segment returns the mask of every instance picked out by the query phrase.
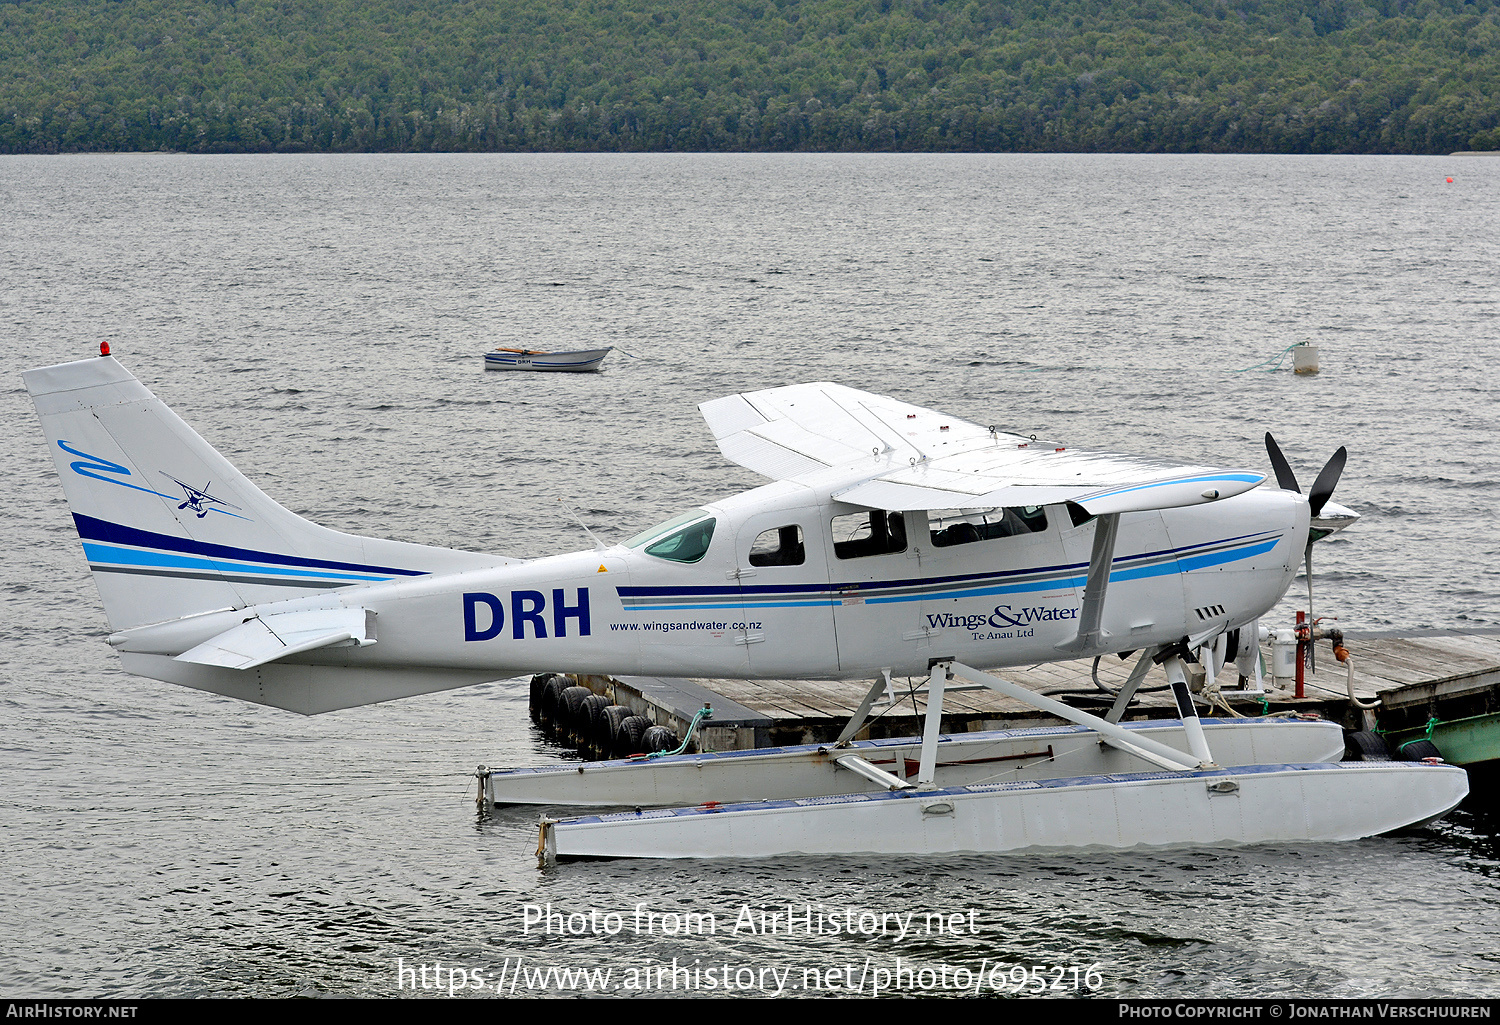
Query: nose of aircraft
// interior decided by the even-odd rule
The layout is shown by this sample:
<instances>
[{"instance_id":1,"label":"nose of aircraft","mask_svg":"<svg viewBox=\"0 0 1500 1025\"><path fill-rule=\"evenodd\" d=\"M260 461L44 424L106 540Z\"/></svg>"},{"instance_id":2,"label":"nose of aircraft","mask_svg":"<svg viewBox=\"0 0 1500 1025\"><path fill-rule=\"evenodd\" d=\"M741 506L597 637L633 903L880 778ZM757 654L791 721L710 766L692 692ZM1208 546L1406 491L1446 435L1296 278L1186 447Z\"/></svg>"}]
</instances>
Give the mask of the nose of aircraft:
<instances>
[{"instance_id":1,"label":"nose of aircraft","mask_svg":"<svg viewBox=\"0 0 1500 1025\"><path fill-rule=\"evenodd\" d=\"M1360 514L1345 506L1330 501L1325 503L1317 515L1311 519L1312 540L1320 540L1335 532L1350 526L1360 518Z\"/></svg>"}]
</instances>

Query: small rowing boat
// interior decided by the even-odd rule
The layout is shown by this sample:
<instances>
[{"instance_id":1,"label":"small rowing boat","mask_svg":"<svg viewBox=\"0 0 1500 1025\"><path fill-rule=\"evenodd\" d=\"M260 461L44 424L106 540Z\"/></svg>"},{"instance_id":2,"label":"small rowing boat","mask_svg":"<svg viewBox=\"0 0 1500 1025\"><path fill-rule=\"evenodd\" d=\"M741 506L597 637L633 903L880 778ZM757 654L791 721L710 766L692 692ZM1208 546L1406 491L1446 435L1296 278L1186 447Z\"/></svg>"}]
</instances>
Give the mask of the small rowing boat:
<instances>
[{"instance_id":1,"label":"small rowing boat","mask_svg":"<svg viewBox=\"0 0 1500 1025\"><path fill-rule=\"evenodd\" d=\"M484 366L486 370L512 370L584 372L597 370L613 347L599 349L553 352L508 348L500 348L484 354Z\"/></svg>"}]
</instances>

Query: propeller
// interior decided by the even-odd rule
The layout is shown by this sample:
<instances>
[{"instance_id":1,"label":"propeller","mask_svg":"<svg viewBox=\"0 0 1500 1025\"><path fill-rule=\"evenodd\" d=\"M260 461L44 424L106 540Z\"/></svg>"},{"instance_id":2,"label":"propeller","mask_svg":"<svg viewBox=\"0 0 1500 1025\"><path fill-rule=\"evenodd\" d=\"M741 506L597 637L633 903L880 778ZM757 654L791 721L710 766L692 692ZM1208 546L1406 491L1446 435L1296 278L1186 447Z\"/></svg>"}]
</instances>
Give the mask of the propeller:
<instances>
[{"instance_id":1,"label":"propeller","mask_svg":"<svg viewBox=\"0 0 1500 1025\"><path fill-rule=\"evenodd\" d=\"M1347 450L1342 445L1330 458L1316 478L1308 495L1310 514L1313 519L1317 519L1333 494L1347 461ZM1282 489L1301 494L1301 490L1290 464L1269 432L1265 436L1267 452L1279 485ZM1335 526L1326 530L1310 529L1304 553L1305 570L1308 592L1308 621L1314 622L1312 558L1313 542L1340 527ZM1312 660L1312 647L1309 646L1309 668L1316 670ZM1339 512L1357 516L1350 511L1336 506Z\"/></svg>"},{"instance_id":2,"label":"propeller","mask_svg":"<svg viewBox=\"0 0 1500 1025\"><path fill-rule=\"evenodd\" d=\"M1333 455L1318 475L1308 496L1311 516L1317 517L1335 489L1347 461L1347 449L1341 446ZM1265 436L1267 451L1280 487L1298 494L1302 493L1293 470L1271 434L1267 432Z\"/></svg>"},{"instance_id":3,"label":"propeller","mask_svg":"<svg viewBox=\"0 0 1500 1025\"><path fill-rule=\"evenodd\" d=\"M1318 517L1335 489L1347 460L1347 450L1342 445L1328 461L1314 482L1308 496L1311 516Z\"/></svg>"}]
</instances>

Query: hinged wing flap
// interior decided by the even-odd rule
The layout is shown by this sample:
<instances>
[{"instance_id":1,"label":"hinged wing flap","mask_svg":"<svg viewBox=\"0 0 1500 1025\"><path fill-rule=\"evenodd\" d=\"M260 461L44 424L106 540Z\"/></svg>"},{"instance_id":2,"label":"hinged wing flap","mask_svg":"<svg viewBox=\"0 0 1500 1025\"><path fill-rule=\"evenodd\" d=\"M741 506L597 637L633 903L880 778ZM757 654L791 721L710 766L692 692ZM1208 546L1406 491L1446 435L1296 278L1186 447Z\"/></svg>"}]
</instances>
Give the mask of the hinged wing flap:
<instances>
[{"instance_id":1,"label":"hinged wing flap","mask_svg":"<svg viewBox=\"0 0 1500 1025\"><path fill-rule=\"evenodd\" d=\"M373 615L362 608L339 608L294 612L257 616L175 657L177 661L244 670L297 653L334 645L354 644L362 646L375 643L372 626Z\"/></svg>"},{"instance_id":2,"label":"hinged wing flap","mask_svg":"<svg viewBox=\"0 0 1500 1025\"><path fill-rule=\"evenodd\" d=\"M1203 503L1240 494L1260 484L1266 475L1252 472L1187 465L1160 460L1056 449L1037 451L995 444L888 471L833 495L838 501L888 510L1036 506L1072 501L1094 515L1176 507Z\"/></svg>"},{"instance_id":3,"label":"hinged wing flap","mask_svg":"<svg viewBox=\"0 0 1500 1025\"><path fill-rule=\"evenodd\" d=\"M988 429L906 403L835 384L819 383L789 386L727 397L700 404L700 409L726 458L772 479L786 479L807 472L866 459L880 459L880 466L923 459L992 438Z\"/></svg>"},{"instance_id":4,"label":"hinged wing flap","mask_svg":"<svg viewBox=\"0 0 1500 1025\"><path fill-rule=\"evenodd\" d=\"M893 482L878 478L832 494L834 500L867 508L894 511L1042 506L1074 501L1089 494L1091 489L1071 487L1004 487L977 494L971 492Z\"/></svg>"}]
</instances>

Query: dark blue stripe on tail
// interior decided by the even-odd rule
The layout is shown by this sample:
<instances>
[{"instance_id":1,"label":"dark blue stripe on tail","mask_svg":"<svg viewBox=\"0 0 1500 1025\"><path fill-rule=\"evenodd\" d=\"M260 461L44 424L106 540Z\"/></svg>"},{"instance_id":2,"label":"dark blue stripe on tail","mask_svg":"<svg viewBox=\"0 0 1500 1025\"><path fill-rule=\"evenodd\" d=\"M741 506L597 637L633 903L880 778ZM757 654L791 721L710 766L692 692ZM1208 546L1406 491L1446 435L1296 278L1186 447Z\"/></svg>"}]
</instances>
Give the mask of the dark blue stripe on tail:
<instances>
[{"instance_id":1,"label":"dark blue stripe on tail","mask_svg":"<svg viewBox=\"0 0 1500 1025\"><path fill-rule=\"evenodd\" d=\"M313 559L197 541L134 528L75 513L74 518L81 539L213 557L255 561L276 565L382 573L405 576L423 576L428 571Z\"/></svg>"}]
</instances>

